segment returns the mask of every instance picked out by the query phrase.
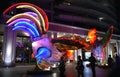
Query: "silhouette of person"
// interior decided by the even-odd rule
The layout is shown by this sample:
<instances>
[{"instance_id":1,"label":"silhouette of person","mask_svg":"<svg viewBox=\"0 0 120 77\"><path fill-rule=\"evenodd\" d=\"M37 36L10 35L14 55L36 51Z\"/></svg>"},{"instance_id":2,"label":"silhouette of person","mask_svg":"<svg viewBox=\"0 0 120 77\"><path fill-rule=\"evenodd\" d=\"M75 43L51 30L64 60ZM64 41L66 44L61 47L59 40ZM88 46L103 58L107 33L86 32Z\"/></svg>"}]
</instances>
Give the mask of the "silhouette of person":
<instances>
[{"instance_id":1,"label":"silhouette of person","mask_svg":"<svg viewBox=\"0 0 120 77\"><path fill-rule=\"evenodd\" d=\"M120 77L120 58L117 54L116 56L116 62L114 66L108 73L107 77Z\"/></svg>"},{"instance_id":2,"label":"silhouette of person","mask_svg":"<svg viewBox=\"0 0 120 77\"><path fill-rule=\"evenodd\" d=\"M93 77L96 77L96 73L95 68L96 64L95 66L96 60L96 59L93 55L93 53L91 53L91 56L89 58L90 65L92 72Z\"/></svg>"},{"instance_id":3,"label":"silhouette of person","mask_svg":"<svg viewBox=\"0 0 120 77\"><path fill-rule=\"evenodd\" d=\"M60 77L65 77L65 73L64 75L65 69L65 61L63 55L60 60L59 69L60 73Z\"/></svg>"},{"instance_id":4,"label":"silhouette of person","mask_svg":"<svg viewBox=\"0 0 120 77\"><path fill-rule=\"evenodd\" d=\"M107 61L109 70L111 70L111 69L113 65L114 61L111 56L110 54Z\"/></svg>"},{"instance_id":5,"label":"silhouette of person","mask_svg":"<svg viewBox=\"0 0 120 77\"><path fill-rule=\"evenodd\" d=\"M78 73L78 77L80 77L80 75L83 77L84 77L84 73L82 72L84 72L84 68L83 61L81 58L81 56L78 56L78 59L76 69Z\"/></svg>"},{"instance_id":6,"label":"silhouette of person","mask_svg":"<svg viewBox=\"0 0 120 77\"><path fill-rule=\"evenodd\" d=\"M120 58L116 53L115 60L115 64L119 65L120 63Z\"/></svg>"}]
</instances>

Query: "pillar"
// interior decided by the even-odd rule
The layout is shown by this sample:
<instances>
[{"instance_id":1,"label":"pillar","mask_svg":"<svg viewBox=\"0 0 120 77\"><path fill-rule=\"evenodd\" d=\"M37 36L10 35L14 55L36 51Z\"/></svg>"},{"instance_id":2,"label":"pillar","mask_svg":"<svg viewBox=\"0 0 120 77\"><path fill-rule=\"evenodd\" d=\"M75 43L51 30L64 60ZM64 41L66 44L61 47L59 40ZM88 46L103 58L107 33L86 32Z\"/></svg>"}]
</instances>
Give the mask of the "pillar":
<instances>
[{"instance_id":1,"label":"pillar","mask_svg":"<svg viewBox=\"0 0 120 77\"><path fill-rule=\"evenodd\" d=\"M107 63L108 56L111 55L113 58L112 48L111 43L108 43L107 48L106 46L104 53L106 54L104 55L105 59L104 62Z\"/></svg>"},{"instance_id":2,"label":"pillar","mask_svg":"<svg viewBox=\"0 0 120 77\"><path fill-rule=\"evenodd\" d=\"M117 49L117 53L120 57L120 41L118 39L116 47Z\"/></svg>"},{"instance_id":3,"label":"pillar","mask_svg":"<svg viewBox=\"0 0 120 77\"><path fill-rule=\"evenodd\" d=\"M50 32L47 33L48 38L52 38L52 33Z\"/></svg>"},{"instance_id":4,"label":"pillar","mask_svg":"<svg viewBox=\"0 0 120 77\"><path fill-rule=\"evenodd\" d=\"M15 57L16 43L16 31L14 31L13 32L12 27L7 27L6 25L4 34L3 47L2 60L3 65L2 63L2 65L7 67L10 66L14 66L15 64Z\"/></svg>"},{"instance_id":5,"label":"pillar","mask_svg":"<svg viewBox=\"0 0 120 77\"><path fill-rule=\"evenodd\" d=\"M74 61L78 62L77 61L78 51L77 49L75 50L74 51Z\"/></svg>"},{"instance_id":6,"label":"pillar","mask_svg":"<svg viewBox=\"0 0 120 77\"><path fill-rule=\"evenodd\" d=\"M56 40L57 36L57 32L54 32L54 37Z\"/></svg>"}]
</instances>

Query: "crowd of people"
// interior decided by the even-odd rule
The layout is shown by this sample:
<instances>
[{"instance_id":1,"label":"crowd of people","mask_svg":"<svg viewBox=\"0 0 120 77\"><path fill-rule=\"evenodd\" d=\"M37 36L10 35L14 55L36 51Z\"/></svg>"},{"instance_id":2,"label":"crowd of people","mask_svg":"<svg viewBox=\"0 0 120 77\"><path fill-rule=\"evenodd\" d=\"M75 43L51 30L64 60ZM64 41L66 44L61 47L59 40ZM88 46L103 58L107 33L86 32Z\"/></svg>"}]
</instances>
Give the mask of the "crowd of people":
<instances>
[{"instance_id":1,"label":"crowd of people","mask_svg":"<svg viewBox=\"0 0 120 77\"><path fill-rule=\"evenodd\" d=\"M76 69L78 74L77 77L81 77L80 76L84 77L84 70L83 59L82 61L80 54L77 58L77 63L75 69ZM62 56L60 60L59 69L60 73L60 77L65 77L65 60L63 56ZM91 53L91 55L89 59L91 68L92 70L93 77L96 77L95 72L95 64L96 60L94 56L93 57L93 53Z\"/></svg>"},{"instance_id":2,"label":"crowd of people","mask_svg":"<svg viewBox=\"0 0 120 77\"><path fill-rule=\"evenodd\" d=\"M111 57L111 55L108 56L107 62L108 66L108 71L109 69L110 74L108 74L108 77L115 77L113 76L115 75L111 75L114 74L113 72L117 70L120 68L120 58L116 53L115 60ZM76 67L75 68L77 72L77 77L84 77L84 67L83 60L82 60L80 55L78 55L77 60ZM91 69L92 73L92 77L96 77L96 70L95 69L97 60L95 59L97 58L95 58L93 53L91 53L91 55L88 60L90 62L89 66ZM65 66L65 62L66 62L63 56L62 56L60 61L59 68L60 73L60 77L65 77L65 69L66 71ZM113 74L110 73L112 72L112 73ZM116 73L118 72L114 72ZM118 67L119 65L119 68Z\"/></svg>"}]
</instances>

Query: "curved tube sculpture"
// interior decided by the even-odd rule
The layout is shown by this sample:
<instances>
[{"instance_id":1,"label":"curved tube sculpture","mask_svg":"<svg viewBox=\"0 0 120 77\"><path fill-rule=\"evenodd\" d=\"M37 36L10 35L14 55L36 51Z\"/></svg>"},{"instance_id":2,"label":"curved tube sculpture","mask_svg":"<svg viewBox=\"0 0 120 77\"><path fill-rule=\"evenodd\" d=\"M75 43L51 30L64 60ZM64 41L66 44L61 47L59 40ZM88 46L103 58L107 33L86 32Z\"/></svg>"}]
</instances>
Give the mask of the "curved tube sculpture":
<instances>
[{"instance_id":1,"label":"curved tube sculpture","mask_svg":"<svg viewBox=\"0 0 120 77\"><path fill-rule=\"evenodd\" d=\"M33 4L27 3L18 3L16 4L15 4L11 6L3 12L3 14L7 14L8 13L13 9L20 9L18 8L25 9L23 8L31 10L30 12L25 12L18 14L15 15L8 19L7 22L6 21L8 27L13 27L12 30L22 30L28 33L29 34L30 34L31 39L32 43L32 47L34 56L35 59L36 57L36 62L38 63L36 63L38 68L44 70L46 68L50 67L50 63L46 60L50 60L48 58L54 57L53 56L51 49L52 45L51 41L47 38L45 34L47 33L49 27L48 23L48 19L46 13L39 7ZM44 68L43 66L44 64Z\"/></svg>"}]
</instances>

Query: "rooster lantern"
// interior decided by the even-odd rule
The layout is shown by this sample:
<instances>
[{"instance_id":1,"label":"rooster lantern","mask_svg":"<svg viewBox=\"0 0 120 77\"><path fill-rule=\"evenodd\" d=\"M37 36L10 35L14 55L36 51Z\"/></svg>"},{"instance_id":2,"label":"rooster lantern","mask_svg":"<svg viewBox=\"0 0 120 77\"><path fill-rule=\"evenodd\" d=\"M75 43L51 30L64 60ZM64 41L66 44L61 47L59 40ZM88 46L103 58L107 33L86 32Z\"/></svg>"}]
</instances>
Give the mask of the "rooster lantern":
<instances>
[{"instance_id":1,"label":"rooster lantern","mask_svg":"<svg viewBox=\"0 0 120 77\"><path fill-rule=\"evenodd\" d=\"M51 49L55 49L54 48L52 45L51 41L47 38L46 34L48 30L49 25L48 20L48 18L45 12L39 7L33 4L27 3L18 3L16 4L15 4L10 7L3 12L3 14L6 14L13 9L26 9L30 11L28 12L23 12L15 15L10 18L6 21L7 25L7 26L12 27L12 30L22 30L29 34L31 38L32 44L32 46L34 58L36 58L37 66L38 64L39 69L44 69L50 66L50 64L48 60L51 60L51 58L55 57L54 52L53 53ZM57 57L62 55L59 53L57 53L56 58L53 59L59 59L60 57L59 58Z\"/></svg>"}]
</instances>

